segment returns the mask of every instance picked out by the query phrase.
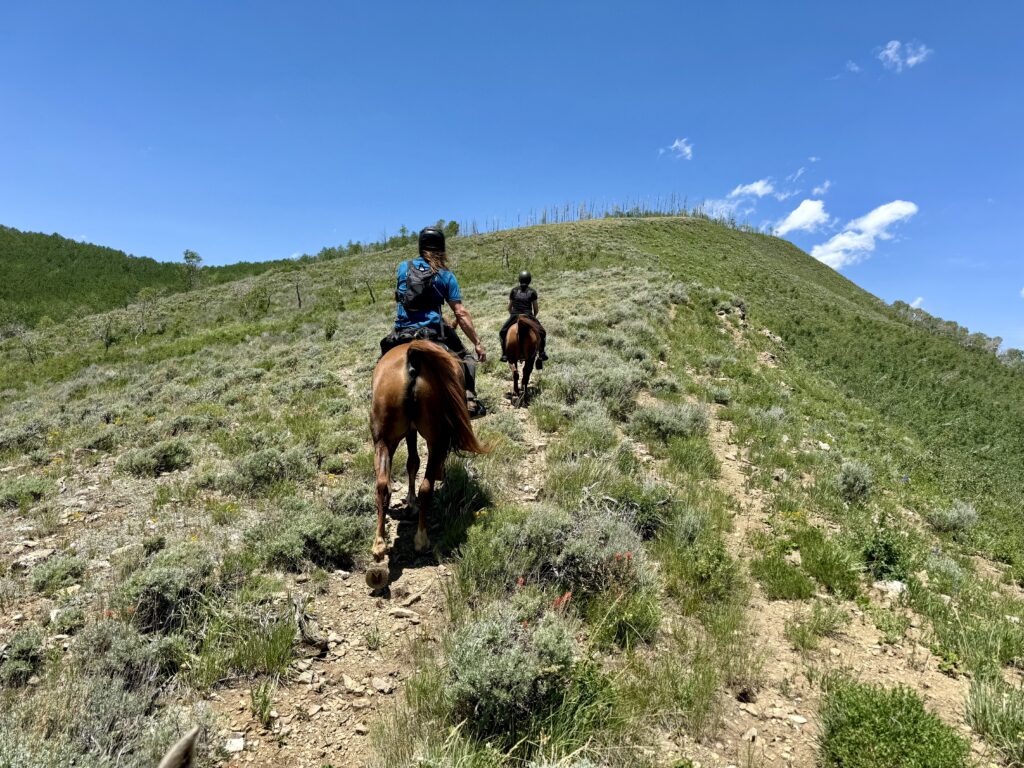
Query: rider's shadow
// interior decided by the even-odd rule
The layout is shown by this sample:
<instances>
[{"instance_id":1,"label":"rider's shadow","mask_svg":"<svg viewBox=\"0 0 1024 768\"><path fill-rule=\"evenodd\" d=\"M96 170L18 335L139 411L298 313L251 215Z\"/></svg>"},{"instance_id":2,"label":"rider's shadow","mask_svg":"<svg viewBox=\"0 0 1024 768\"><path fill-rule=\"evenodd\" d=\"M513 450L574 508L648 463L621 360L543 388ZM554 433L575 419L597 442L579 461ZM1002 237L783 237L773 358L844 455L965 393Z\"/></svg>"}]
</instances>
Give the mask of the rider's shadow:
<instances>
[{"instance_id":1,"label":"rider's shadow","mask_svg":"<svg viewBox=\"0 0 1024 768\"><path fill-rule=\"evenodd\" d=\"M478 513L492 504L492 497L480 481L478 473L457 458L447 466L445 480L436 485L433 502L427 516L427 530L432 547L425 553L415 553L414 538L418 524L418 514L403 502L389 510L389 517L397 523L396 537L392 545L389 560L391 583L396 582L407 568L419 568L433 566L456 551L465 541L470 527L478 518Z\"/></svg>"}]
</instances>

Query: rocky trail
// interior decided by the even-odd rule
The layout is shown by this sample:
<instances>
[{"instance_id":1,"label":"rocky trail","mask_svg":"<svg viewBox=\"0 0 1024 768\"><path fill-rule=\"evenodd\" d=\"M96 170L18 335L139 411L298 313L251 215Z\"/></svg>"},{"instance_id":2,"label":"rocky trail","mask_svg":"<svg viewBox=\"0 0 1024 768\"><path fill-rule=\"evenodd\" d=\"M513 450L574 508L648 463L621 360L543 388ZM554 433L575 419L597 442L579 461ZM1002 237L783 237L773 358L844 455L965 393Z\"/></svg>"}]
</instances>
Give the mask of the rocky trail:
<instances>
[{"instance_id":1,"label":"rocky trail","mask_svg":"<svg viewBox=\"0 0 1024 768\"><path fill-rule=\"evenodd\" d=\"M274 693L269 721L264 725L253 715L249 681L220 688L210 698L220 727L215 740L228 754L223 763L275 766L355 768L370 765L374 757L369 730L402 692L403 684L415 670L413 642L435 643L446 621L445 582L451 575L450 567L433 553L417 555L412 548L417 517L406 507L405 447L396 452L389 522L391 585L383 595L370 594L361 573L333 572L322 594L307 595L308 582L292 577L290 587L292 595L306 600L306 612L314 621L315 630L327 640L326 650L302 646L309 653L295 662ZM528 408L516 408L503 397L495 413L511 413L521 428L527 452L508 493L510 499L524 504L536 501L543 472L546 440L529 416ZM435 519L430 524L431 539L436 541L441 522Z\"/></svg>"},{"instance_id":2,"label":"rocky trail","mask_svg":"<svg viewBox=\"0 0 1024 768\"><path fill-rule=\"evenodd\" d=\"M922 619L900 604L899 595L877 584L871 594L872 601L908 614L910 626L896 644L887 644L869 616L853 602L840 603L851 619L834 637L825 637L815 651L796 651L784 634L786 623L808 607L797 601L767 600L759 584L751 578L752 591L748 609L749 631L759 655L761 678L759 690L738 697L724 696L720 730L710 743L699 745L693 753L694 766L815 766L819 732L816 717L821 698L820 680L831 670L852 673L859 681L911 687L923 697L928 707L970 739L974 754L981 759L990 758L991 749L966 726L964 707L970 683L964 676L952 677L939 670L940 661L924 644ZM730 554L746 567L755 553L749 538L755 532L770 532L773 520L766 493L750 483L751 473L758 471L748 460L742 447L734 443L732 424L719 418L720 405L714 407L709 439L721 467L718 485L735 501L731 529L725 539ZM822 592L818 599L831 599Z\"/></svg>"}]
</instances>

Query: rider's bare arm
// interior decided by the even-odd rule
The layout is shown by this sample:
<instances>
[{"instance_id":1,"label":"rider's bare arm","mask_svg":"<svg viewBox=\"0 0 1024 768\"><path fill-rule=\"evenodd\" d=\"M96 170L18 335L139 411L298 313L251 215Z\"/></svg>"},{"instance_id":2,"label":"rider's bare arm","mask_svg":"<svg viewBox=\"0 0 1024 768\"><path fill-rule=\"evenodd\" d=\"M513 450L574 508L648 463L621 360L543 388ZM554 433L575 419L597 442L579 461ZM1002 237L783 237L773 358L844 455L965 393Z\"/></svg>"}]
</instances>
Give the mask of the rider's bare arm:
<instances>
[{"instance_id":1,"label":"rider's bare arm","mask_svg":"<svg viewBox=\"0 0 1024 768\"><path fill-rule=\"evenodd\" d=\"M486 351L476 331L470 314L462 302L448 302L455 315L457 324L466 334L474 345L477 356L481 362L486 361Z\"/></svg>"}]
</instances>

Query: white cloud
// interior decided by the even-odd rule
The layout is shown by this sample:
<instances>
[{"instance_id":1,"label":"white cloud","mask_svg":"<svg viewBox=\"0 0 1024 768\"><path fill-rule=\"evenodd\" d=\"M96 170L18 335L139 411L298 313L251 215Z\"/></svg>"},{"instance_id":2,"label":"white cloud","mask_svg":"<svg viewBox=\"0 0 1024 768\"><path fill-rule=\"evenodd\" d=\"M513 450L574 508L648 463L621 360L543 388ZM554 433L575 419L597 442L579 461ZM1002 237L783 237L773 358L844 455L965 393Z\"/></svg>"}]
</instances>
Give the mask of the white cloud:
<instances>
[{"instance_id":1,"label":"white cloud","mask_svg":"<svg viewBox=\"0 0 1024 768\"><path fill-rule=\"evenodd\" d=\"M812 248L811 255L834 269L838 269L862 261L874 250L876 240L887 240L892 238L888 228L915 215L918 211L917 205L910 201L897 200L877 207L865 215L848 223L844 230L827 241Z\"/></svg>"},{"instance_id":2,"label":"white cloud","mask_svg":"<svg viewBox=\"0 0 1024 768\"><path fill-rule=\"evenodd\" d=\"M924 299L923 297L919 296L910 303L911 307L916 309L921 307L923 305Z\"/></svg>"},{"instance_id":3,"label":"white cloud","mask_svg":"<svg viewBox=\"0 0 1024 768\"><path fill-rule=\"evenodd\" d=\"M677 138L668 148L659 148L659 155L664 154L666 151L671 153L678 159L683 159L688 160L692 159L693 153L693 144L686 138Z\"/></svg>"},{"instance_id":4,"label":"white cloud","mask_svg":"<svg viewBox=\"0 0 1024 768\"><path fill-rule=\"evenodd\" d=\"M805 171L805 167L801 166L798 170L786 177L786 181L795 181L799 179L803 175Z\"/></svg>"},{"instance_id":5,"label":"white cloud","mask_svg":"<svg viewBox=\"0 0 1024 768\"><path fill-rule=\"evenodd\" d=\"M929 49L922 43L907 43L904 48L906 67L911 68L926 61L933 51Z\"/></svg>"},{"instance_id":6,"label":"white cloud","mask_svg":"<svg viewBox=\"0 0 1024 768\"><path fill-rule=\"evenodd\" d=\"M879 52L878 57L884 67L898 73L902 72L904 68L912 68L926 61L933 52L922 43L914 41L904 44L897 40L891 40Z\"/></svg>"},{"instance_id":7,"label":"white cloud","mask_svg":"<svg viewBox=\"0 0 1024 768\"><path fill-rule=\"evenodd\" d=\"M771 194L775 191L774 187L769 179L762 179L751 183L735 187L728 195L729 198L734 198L742 196L753 196L762 197L766 195Z\"/></svg>"},{"instance_id":8,"label":"white cloud","mask_svg":"<svg viewBox=\"0 0 1024 768\"><path fill-rule=\"evenodd\" d=\"M823 201L804 199L787 217L776 224L776 234L780 237L792 231L812 231L829 222L829 216L825 211Z\"/></svg>"},{"instance_id":9,"label":"white cloud","mask_svg":"<svg viewBox=\"0 0 1024 768\"><path fill-rule=\"evenodd\" d=\"M1022 287L1020 294L1023 299L1024 297L1024 287Z\"/></svg>"},{"instance_id":10,"label":"white cloud","mask_svg":"<svg viewBox=\"0 0 1024 768\"><path fill-rule=\"evenodd\" d=\"M800 190L794 190L790 191L781 191L775 192L773 196L779 201L783 201L800 193Z\"/></svg>"},{"instance_id":11,"label":"white cloud","mask_svg":"<svg viewBox=\"0 0 1024 768\"><path fill-rule=\"evenodd\" d=\"M815 156L811 156L807 159L812 163L816 163L820 161L820 157Z\"/></svg>"},{"instance_id":12,"label":"white cloud","mask_svg":"<svg viewBox=\"0 0 1024 768\"><path fill-rule=\"evenodd\" d=\"M817 186L812 189L812 194L818 196L825 195L830 188L833 183L829 180L825 180L822 184Z\"/></svg>"},{"instance_id":13,"label":"white cloud","mask_svg":"<svg viewBox=\"0 0 1024 768\"><path fill-rule=\"evenodd\" d=\"M710 199L702 201L700 208L704 213L713 218L730 218L736 215L740 204L738 200L718 199Z\"/></svg>"},{"instance_id":14,"label":"white cloud","mask_svg":"<svg viewBox=\"0 0 1024 768\"><path fill-rule=\"evenodd\" d=\"M845 70L851 73L856 74L860 72L861 68L858 64L851 60L847 60L845 66Z\"/></svg>"}]
</instances>

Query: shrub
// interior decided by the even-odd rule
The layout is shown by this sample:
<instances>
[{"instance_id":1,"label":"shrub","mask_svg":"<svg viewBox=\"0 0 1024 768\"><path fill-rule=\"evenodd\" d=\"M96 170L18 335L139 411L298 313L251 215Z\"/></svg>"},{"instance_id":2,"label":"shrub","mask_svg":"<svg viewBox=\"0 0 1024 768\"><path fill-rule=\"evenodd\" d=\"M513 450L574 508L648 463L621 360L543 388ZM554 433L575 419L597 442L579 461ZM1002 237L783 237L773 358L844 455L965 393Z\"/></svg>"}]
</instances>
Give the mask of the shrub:
<instances>
[{"instance_id":1,"label":"shrub","mask_svg":"<svg viewBox=\"0 0 1024 768\"><path fill-rule=\"evenodd\" d=\"M1024 765L1024 688L1011 686L998 679L988 680L974 679L968 699L966 717L968 724L999 752L1008 765L1015 766Z\"/></svg>"},{"instance_id":2,"label":"shrub","mask_svg":"<svg viewBox=\"0 0 1024 768\"><path fill-rule=\"evenodd\" d=\"M43 639L39 631L34 627L27 627L16 632L11 638L5 654L6 658L0 666L0 685L11 687L18 687L26 684L42 665L43 661Z\"/></svg>"},{"instance_id":3,"label":"shrub","mask_svg":"<svg viewBox=\"0 0 1024 768\"><path fill-rule=\"evenodd\" d=\"M857 461L843 461L838 478L838 484L840 493L845 500L851 503L857 503L865 501L869 495L872 485L872 474L869 466Z\"/></svg>"},{"instance_id":4,"label":"shrub","mask_svg":"<svg viewBox=\"0 0 1024 768\"><path fill-rule=\"evenodd\" d=\"M801 554L801 567L820 582L831 592L847 599L852 599L859 593L860 583L856 561L850 552L842 547L833 540L827 539L819 529L807 527L797 532L794 537Z\"/></svg>"},{"instance_id":5,"label":"shrub","mask_svg":"<svg viewBox=\"0 0 1024 768\"><path fill-rule=\"evenodd\" d=\"M444 697L451 712L453 723L463 722L481 738L493 737L514 743L519 733L527 731L533 718L541 719L559 704L571 679L573 660L573 634L570 626L558 615L549 612L536 622L520 622L511 613L496 607L458 629L453 637L446 667L448 672L444 687Z\"/></svg>"},{"instance_id":6,"label":"shrub","mask_svg":"<svg viewBox=\"0 0 1024 768\"><path fill-rule=\"evenodd\" d=\"M130 451L119 460L117 465L118 469L138 477L147 476L155 476L162 473L176 471L190 466L192 459L192 452L188 445L182 441L177 439L159 442L148 448Z\"/></svg>"},{"instance_id":7,"label":"shrub","mask_svg":"<svg viewBox=\"0 0 1024 768\"><path fill-rule=\"evenodd\" d=\"M477 587L499 593L508 589L520 577L529 582L549 585L561 591L571 591L577 600L585 599L611 588L631 590L650 583L653 576L638 534L624 521L608 515L585 509L572 514L562 509L541 507L507 522L471 530L462 556L467 577L475 579Z\"/></svg>"},{"instance_id":8,"label":"shrub","mask_svg":"<svg viewBox=\"0 0 1024 768\"><path fill-rule=\"evenodd\" d=\"M174 630L184 627L203 599L203 594L211 587L214 564L209 552L196 544L187 543L158 553L148 566L132 575L119 591L116 601L125 613L131 617L136 625L144 632Z\"/></svg>"},{"instance_id":9,"label":"shrub","mask_svg":"<svg viewBox=\"0 0 1024 768\"><path fill-rule=\"evenodd\" d=\"M752 560L750 564L751 574L761 585L768 600L796 600L807 599L814 594L815 586L813 581L797 567L786 561L781 552L773 551Z\"/></svg>"},{"instance_id":10,"label":"shrub","mask_svg":"<svg viewBox=\"0 0 1024 768\"><path fill-rule=\"evenodd\" d=\"M168 678L175 673L186 657L186 650L181 640L173 637L145 637L132 625L117 620L107 619L88 626L78 635L72 648L74 662L76 669L85 674L113 681L129 689L136 689Z\"/></svg>"},{"instance_id":11,"label":"shrub","mask_svg":"<svg viewBox=\"0 0 1024 768\"><path fill-rule=\"evenodd\" d=\"M888 690L882 686L839 680L829 685L820 712L822 731L820 746L823 765L846 768L962 768L968 764L969 744L954 729L926 710L921 699L913 690L902 686Z\"/></svg>"},{"instance_id":12,"label":"shrub","mask_svg":"<svg viewBox=\"0 0 1024 768\"><path fill-rule=\"evenodd\" d=\"M719 386L711 386L708 391L709 398L715 403L721 405L727 405L731 402L732 398L731 392L728 388Z\"/></svg>"},{"instance_id":13,"label":"shrub","mask_svg":"<svg viewBox=\"0 0 1024 768\"><path fill-rule=\"evenodd\" d=\"M58 634L70 635L75 633L85 626L85 611L81 608L70 608L60 612L55 618L53 622L53 630Z\"/></svg>"},{"instance_id":14,"label":"shrub","mask_svg":"<svg viewBox=\"0 0 1024 768\"><path fill-rule=\"evenodd\" d=\"M630 431L638 437L659 443L664 443L673 438L707 434L709 423L708 411L704 406L685 403L642 408L634 412L630 420Z\"/></svg>"},{"instance_id":15,"label":"shrub","mask_svg":"<svg viewBox=\"0 0 1024 768\"><path fill-rule=\"evenodd\" d=\"M950 533L965 533L974 528L978 520L978 515L973 505L956 499L950 506L933 509L927 516L927 520L936 531Z\"/></svg>"},{"instance_id":16,"label":"shrub","mask_svg":"<svg viewBox=\"0 0 1024 768\"><path fill-rule=\"evenodd\" d=\"M302 452L296 449L285 451L274 448L268 448L239 458L235 461L233 471L220 482L229 490L251 493L263 490L272 485L287 480L297 480L309 476L310 469Z\"/></svg>"},{"instance_id":17,"label":"shrub","mask_svg":"<svg viewBox=\"0 0 1024 768\"><path fill-rule=\"evenodd\" d=\"M74 556L59 555L51 558L37 565L31 572L30 579L32 589L36 592L51 596L60 589L73 584L85 573L86 563L81 559Z\"/></svg>"},{"instance_id":18,"label":"shrub","mask_svg":"<svg viewBox=\"0 0 1024 768\"><path fill-rule=\"evenodd\" d=\"M332 500L332 508L347 510L334 512L302 502L291 502L278 516L246 534L247 545L257 553L260 560L270 566L297 571L307 562L322 566L349 568L356 564L359 552L367 548L373 529L373 517L365 512L365 501L360 501L361 506L351 506L347 496Z\"/></svg>"},{"instance_id":19,"label":"shrub","mask_svg":"<svg viewBox=\"0 0 1024 768\"><path fill-rule=\"evenodd\" d=\"M917 558L910 538L883 521L872 532L862 551L866 569L876 580L906 580L914 568Z\"/></svg>"},{"instance_id":20,"label":"shrub","mask_svg":"<svg viewBox=\"0 0 1024 768\"><path fill-rule=\"evenodd\" d=\"M25 509L32 504L41 500L50 489L50 483L42 478L26 476L12 478L0 484L0 509L14 509L18 508Z\"/></svg>"}]
</instances>

